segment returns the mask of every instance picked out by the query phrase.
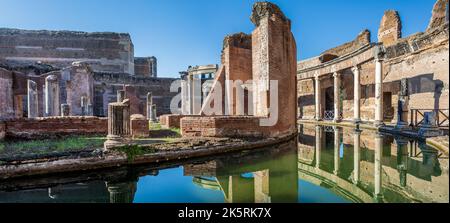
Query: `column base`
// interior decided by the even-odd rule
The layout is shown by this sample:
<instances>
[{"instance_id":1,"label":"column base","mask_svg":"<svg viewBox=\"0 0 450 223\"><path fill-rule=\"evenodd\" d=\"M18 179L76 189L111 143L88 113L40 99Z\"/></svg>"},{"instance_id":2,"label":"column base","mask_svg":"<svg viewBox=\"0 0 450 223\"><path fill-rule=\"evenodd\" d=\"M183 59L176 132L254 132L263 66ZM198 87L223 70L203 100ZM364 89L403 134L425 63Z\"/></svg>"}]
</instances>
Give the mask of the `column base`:
<instances>
[{"instance_id":1,"label":"column base","mask_svg":"<svg viewBox=\"0 0 450 223\"><path fill-rule=\"evenodd\" d=\"M126 138L118 136L113 135L109 135L108 134L107 139L104 144L103 151L106 151L112 148L126 145L130 143L130 140Z\"/></svg>"}]
</instances>

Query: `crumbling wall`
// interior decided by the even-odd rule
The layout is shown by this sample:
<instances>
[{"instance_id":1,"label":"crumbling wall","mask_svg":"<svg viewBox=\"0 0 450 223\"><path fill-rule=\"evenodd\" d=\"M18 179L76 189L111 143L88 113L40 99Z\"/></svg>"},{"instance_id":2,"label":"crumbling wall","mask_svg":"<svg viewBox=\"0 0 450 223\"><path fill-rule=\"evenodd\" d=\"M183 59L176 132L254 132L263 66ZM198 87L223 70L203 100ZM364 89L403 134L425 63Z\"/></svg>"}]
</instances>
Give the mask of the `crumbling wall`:
<instances>
[{"instance_id":1,"label":"crumbling wall","mask_svg":"<svg viewBox=\"0 0 450 223\"><path fill-rule=\"evenodd\" d=\"M140 75L146 77L157 77L157 59L154 57L135 57L134 60L134 67L135 75Z\"/></svg>"},{"instance_id":2,"label":"crumbling wall","mask_svg":"<svg viewBox=\"0 0 450 223\"><path fill-rule=\"evenodd\" d=\"M321 55L325 55L329 54L339 56L345 55L355 51L366 45L370 44L370 31L368 30L363 30L363 31L359 33L355 39L355 40L343 44L334 48L328 50L322 53ZM324 62L326 61L321 61Z\"/></svg>"},{"instance_id":3,"label":"crumbling wall","mask_svg":"<svg viewBox=\"0 0 450 223\"><path fill-rule=\"evenodd\" d=\"M50 117L31 119L17 119L6 121L6 138L22 138L26 139L43 138L48 138L69 135L103 135L107 134L107 118L71 116L69 117Z\"/></svg>"},{"instance_id":4,"label":"crumbling wall","mask_svg":"<svg viewBox=\"0 0 450 223\"><path fill-rule=\"evenodd\" d=\"M124 85L130 85L134 87L138 95L139 99L145 102L146 98L148 92L152 92L153 97L153 101L156 106L156 112L158 116L165 114L171 114L170 107L170 103L172 99L178 92L170 92L170 87L175 78L149 78L132 76L122 73L102 73L94 72L94 115L99 116L107 116L107 107L108 103L115 102L117 101L117 90L123 90ZM143 113L146 110L142 110Z\"/></svg>"},{"instance_id":5,"label":"crumbling wall","mask_svg":"<svg viewBox=\"0 0 450 223\"><path fill-rule=\"evenodd\" d=\"M387 59L384 64L385 76L384 82L395 82L399 83L401 79L407 78L409 99L407 105L409 109L413 108L430 109L449 109L449 58L448 31L449 27L447 23L428 32L416 35L399 41L398 43L387 48ZM407 52L401 49L411 49Z\"/></svg>"},{"instance_id":6,"label":"crumbling wall","mask_svg":"<svg viewBox=\"0 0 450 223\"><path fill-rule=\"evenodd\" d=\"M249 115L248 106L249 95L245 95L243 99L236 94L244 94L244 89L243 84L252 79L252 40L251 36L243 33L240 33L229 36L227 36L224 41L224 48L222 54L222 64L225 69L225 80L234 81L233 85L223 86L221 87L226 87L226 99L229 110L227 114L232 115Z\"/></svg>"},{"instance_id":7,"label":"crumbling wall","mask_svg":"<svg viewBox=\"0 0 450 223\"><path fill-rule=\"evenodd\" d=\"M134 48L129 34L121 33L100 32L93 33L70 31L48 31L44 30L38 31L0 28L0 58L10 62L31 63L39 61L52 65L60 69L71 65L73 62L81 60L90 64L95 71L122 72L134 74Z\"/></svg>"},{"instance_id":8,"label":"crumbling wall","mask_svg":"<svg viewBox=\"0 0 450 223\"><path fill-rule=\"evenodd\" d=\"M67 97L66 103L70 105L70 114L75 116L80 115L86 115L86 106L83 114L81 98L85 97L87 101L87 104L93 104L94 94L94 88L93 90L94 83L93 74L89 66L82 64L78 63L73 66L66 69L62 71L62 80L67 82L65 85ZM64 77L66 73L70 77Z\"/></svg>"},{"instance_id":9,"label":"crumbling wall","mask_svg":"<svg viewBox=\"0 0 450 223\"><path fill-rule=\"evenodd\" d=\"M384 46L388 46L393 44L394 43L400 38L401 38L401 29L402 29L400 17L397 11L391 10L386 10L382 18L378 32L378 42L382 42Z\"/></svg>"},{"instance_id":10,"label":"crumbling wall","mask_svg":"<svg viewBox=\"0 0 450 223\"><path fill-rule=\"evenodd\" d=\"M448 15L449 7L448 9L449 1L447 0L437 0L433 8L432 12L432 16L430 20L430 22L428 26L427 31L431 30L444 24L444 23L448 23L449 19L449 13Z\"/></svg>"},{"instance_id":11,"label":"crumbling wall","mask_svg":"<svg viewBox=\"0 0 450 223\"><path fill-rule=\"evenodd\" d=\"M0 68L0 120L2 119L6 119L14 117L14 113L13 94L13 77L12 72L9 71L2 68Z\"/></svg>"}]
</instances>

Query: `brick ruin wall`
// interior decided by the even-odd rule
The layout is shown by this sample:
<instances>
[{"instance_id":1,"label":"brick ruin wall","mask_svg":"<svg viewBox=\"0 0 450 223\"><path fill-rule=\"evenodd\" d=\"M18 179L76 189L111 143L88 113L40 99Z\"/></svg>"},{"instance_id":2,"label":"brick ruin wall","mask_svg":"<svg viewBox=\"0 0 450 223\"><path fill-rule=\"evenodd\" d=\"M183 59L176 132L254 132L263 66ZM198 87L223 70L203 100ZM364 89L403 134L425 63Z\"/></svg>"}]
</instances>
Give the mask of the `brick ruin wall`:
<instances>
[{"instance_id":1,"label":"brick ruin wall","mask_svg":"<svg viewBox=\"0 0 450 223\"><path fill-rule=\"evenodd\" d=\"M135 57L134 60L134 69L135 75L139 75L145 77L157 77L157 61L155 57Z\"/></svg>"},{"instance_id":2,"label":"brick ruin wall","mask_svg":"<svg viewBox=\"0 0 450 223\"><path fill-rule=\"evenodd\" d=\"M157 116L165 114L171 114L170 107L170 103L172 99L178 92L170 92L170 85L177 79L171 78L148 78L144 77L130 76L124 73L94 73L94 115L102 117L107 116L108 103L115 102L117 101L117 90L123 90L125 84L133 86L137 96L137 104L134 111L145 116L146 116L146 107L147 93L152 91L153 98L153 102L156 106L156 112Z\"/></svg>"},{"instance_id":3,"label":"brick ruin wall","mask_svg":"<svg viewBox=\"0 0 450 223\"><path fill-rule=\"evenodd\" d=\"M385 46L386 58L383 62L383 72L384 76L383 83L384 111L385 119L395 122L398 106L397 102L400 89L400 81L404 78L408 78L409 100L408 109L414 108L429 109L449 109L449 102L449 58L448 31L449 27L448 23L441 23L440 26L428 30L424 33L420 33L404 38L398 38L395 42L392 36L387 36L390 43ZM361 99L360 103L361 119L365 121L372 121L374 117L375 105L374 93L375 89L375 62L371 60L360 64L361 90ZM314 84L313 79L298 79L298 108L299 118L310 119L315 117ZM341 70L341 89L343 120L349 120L353 119L353 72L349 69ZM333 90L333 78L331 74L321 79L321 98L323 110L332 110L333 98L329 96ZM322 64L318 56L298 63L298 71ZM386 21L395 27L402 27L395 22ZM396 21L396 16L390 17Z\"/></svg>"},{"instance_id":4,"label":"brick ruin wall","mask_svg":"<svg viewBox=\"0 0 450 223\"><path fill-rule=\"evenodd\" d=\"M134 74L134 48L129 34L121 33L93 33L69 31L37 31L13 29L0 28L0 59L12 63L33 63L39 61L49 64L58 68L63 68L71 65L72 62L79 61L88 62L95 71L112 72L122 72Z\"/></svg>"},{"instance_id":5,"label":"brick ruin wall","mask_svg":"<svg viewBox=\"0 0 450 223\"><path fill-rule=\"evenodd\" d=\"M0 119L3 118L11 118L14 116L13 101L13 91L12 93L13 77L12 72L4 69L0 67L0 88L1 86L0 95Z\"/></svg>"},{"instance_id":6,"label":"brick ruin wall","mask_svg":"<svg viewBox=\"0 0 450 223\"><path fill-rule=\"evenodd\" d=\"M103 135L107 134L107 118L89 117L76 117L73 116L69 117L52 117L32 119L16 119L3 122L3 129L7 138L21 138L25 139L42 138L69 135ZM0 121L0 137L2 130L2 125Z\"/></svg>"}]
</instances>

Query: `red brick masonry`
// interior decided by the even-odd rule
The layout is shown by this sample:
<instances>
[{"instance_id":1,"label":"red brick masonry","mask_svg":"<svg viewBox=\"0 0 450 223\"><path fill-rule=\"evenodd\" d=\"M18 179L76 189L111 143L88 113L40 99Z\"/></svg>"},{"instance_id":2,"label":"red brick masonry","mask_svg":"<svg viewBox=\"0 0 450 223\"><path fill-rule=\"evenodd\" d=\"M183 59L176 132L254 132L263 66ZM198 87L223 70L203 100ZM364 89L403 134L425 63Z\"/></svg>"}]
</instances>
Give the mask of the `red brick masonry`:
<instances>
[{"instance_id":1,"label":"red brick masonry","mask_svg":"<svg viewBox=\"0 0 450 223\"><path fill-rule=\"evenodd\" d=\"M188 117L195 117L199 115L188 115L172 114L168 114L166 115L161 115L160 118L160 123L163 128L180 128L180 122L181 118Z\"/></svg>"},{"instance_id":2,"label":"red brick masonry","mask_svg":"<svg viewBox=\"0 0 450 223\"><path fill-rule=\"evenodd\" d=\"M56 135L89 135L98 134L107 135L107 118L91 117L71 116L69 117L50 117L31 119L17 119L9 120L4 122L5 128L0 123L0 137L3 127L7 137L18 138L37 138Z\"/></svg>"},{"instance_id":3,"label":"red brick masonry","mask_svg":"<svg viewBox=\"0 0 450 223\"><path fill-rule=\"evenodd\" d=\"M273 127L268 127L260 126L259 117L251 116L205 116L201 117L185 117L181 119L181 132L184 137L193 137L197 136L206 137L271 137L276 135L281 136L285 136L290 135L294 132L296 132L295 129L281 129Z\"/></svg>"}]
</instances>

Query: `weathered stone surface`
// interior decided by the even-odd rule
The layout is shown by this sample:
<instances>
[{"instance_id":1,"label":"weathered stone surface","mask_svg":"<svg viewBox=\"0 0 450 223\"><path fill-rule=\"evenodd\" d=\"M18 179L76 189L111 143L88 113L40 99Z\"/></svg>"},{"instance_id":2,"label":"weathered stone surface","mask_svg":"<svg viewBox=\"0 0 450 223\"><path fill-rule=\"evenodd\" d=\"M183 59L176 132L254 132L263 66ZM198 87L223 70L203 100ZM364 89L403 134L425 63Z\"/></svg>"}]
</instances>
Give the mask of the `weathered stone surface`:
<instances>
[{"instance_id":1,"label":"weathered stone surface","mask_svg":"<svg viewBox=\"0 0 450 223\"><path fill-rule=\"evenodd\" d=\"M61 104L61 117L65 117L70 116L70 106L67 104Z\"/></svg>"},{"instance_id":2,"label":"weathered stone surface","mask_svg":"<svg viewBox=\"0 0 450 223\"><path fill-rule=\"evenodd\" d=\"M427 29L428 30L438 27L447 22L448 24L448 15L449 7L448 9L449 1L447 0L437 0L433 8L432 12L432 16L430 20L430 22Z\"/></svg>"},{"instance_id":3,"label":"weathered stone surface","mask_svg":"<svg viewBox=\"0 0 450 223\"><path fill-rule=\"evenodd\" d=\"M134 67L135 75L138 75L146 77L157 77L157 61L156 57L135 57L134 60Z\"/></svg>"},{"instance_id":4,"label":"weathered stone surface","mask_svg":"<svg viewBox=\"0 0 450 223\"><path fill-rule=\"evenodd\" d=\"M348 54L357 50L364 46L368 45L371 41L370 32L369 30L362 30L353 41L345 43L341 45L331 49L325 51L325 52L321 53L321 55L334 55L338 57ZM325 62L326 60L322 61Z\"/></svg>"},{"instance_id":5,"label":"weathered stone surface","mask_svg":"<svg viewBox=\"0 0 450 223\"><path fill-rule=\"evenodd\" d=\"M131 134L133 138L149 137L149 123L147 119L142 115L138 114L135 114L130 116L130 124Z\"/></svg>"},{"instance_id":6,"label":"weathered stone surface","mask_svg":"<svg viewBox=\"0 0 450 223\"><path fill-rule=\"evenodd\" d=\"M113 102L117 102L117 90L123 90L124 85L130 85L134 87L138 97L142 102L142 114L146 114L146 108L145 104L147 93L152 91L153 97L153 103L157 105L157 110L158 114L171 114L170 105L172 98L178 93L174 92L170 92L170 86L175 79L173 78L154 78L138 76L133 76L123 73L100 73L94 72L94 115L99 116L107 116L107 104Z\"/></svg>"},{"instance_id":7,"label":"weathered stone surface","mask_svg":"<svg viewBox=\"0 0 450 223\"><path fill-rule=\"evenodd\" d=\"M107 150L113 147L127 144L128 140L131 135L130 124L130 99L126 99L122 102L109 103L108 108L108 131L107 140L104 144L104 149Z\"/></svg>"},{"instance_id":8,"label":"weathered stone surface","mask_svg":"<svg viewBox=\"0 0 450 223\"><path fill-rule=\"evenodd\" d=\"M90 64L95 71L118 72L134 73L134 51L132 42L129 34L123 33L111 33L107 32L101 33L93 33L70 31L49 31L45 30L39 31L1 28L0 31L0 43L6 43L6 46L0 48L0 57L13 62L25 62L32 63L38 61L43 61L61 69L65 67L70 66L72 62L82 60Z\"/></svg>"},{"instance_id":9,"label":"weathered stone surface","mask_svg":"<svg viewBox=\"0 0 450 223\"><path fill-rule=\"evenodd\" d=\"M6 119L14 117L13 90L13 76L12 72L2 68L0 68L0 119Z\"/></svg>"},{"instance_id":10,"label":"weathered stone surface","mask_svg":"<svg viewBox=\"0 0 450 223\"><path fill-rule=\"evenodd\" d=\"M402 27L400 17L397 11L391 10L386 10L382 18L378 32L378 41L382 43L386 46L388 46L394 44L400 37L401 39L401 31Z\"/></svg>"},{"instance_id":11,"label":"weathered stone surface","mask_svg":"<svg viewBox=\"0 0 450 223\"><path fill-rule=\"evenodd\" d=\"M38 109L38 95L37 86L36 82L32 81L33 80L28 80L27 84L28 88L27 100L28 104L28 118L35 118L39 116Z\"/></svg>"},{"instance_id":12,"label":"weathered stone surface","mask_svg":"<svg viewBox=\"0 0 450 223\"><path fill-rule=\"evenodd\" d=\"M14 119L6 122L6 136L11 138L34 139L46 138L59 136L72 135L90 135L107 134L107 118L89 117L80 117L71 116L67 117L40 117L33 119ZM1 121L0 123L0 130L1 128Z\"/></svg>"},{"instance_id":13,"label":"weathered stone surface","mask_svg":"<svg viewBox=\"0 0 450 223\"><path fill-rule=\"evenodd\" d=\"M404 38L386 32L386 38L390 41L384 49L384 61L382 62L383 100L384 119L394 124L398 121L400 112L402 114L400 122L410 120L411 115L409 111L411 108L438 109L448 109L448 87L449 83L448 76L448 23L420 33ZM353 106L353 75L350 69L356 65L360 65L360 81L361 87L360 114L363 121L373 121L375 106L375 88L374 83L376 47L370 45L362 47L351 53L320 64L320 57L314 57L298 63L299 95L299 117L310 120L314 115L314 84L313 79L315 75L320 76L321 106L325 110L330 110L328 104L333 102L331 90L333 85L331 76L334 71L342 72L342 86L345 86L342 93L343 119L351 121L351 115L354 111ZM388 30L390 26L399 31L401 25L397 14L393 11L388 11L383 19L380 30ZM400 87L400 82L407 78L407 90ZM439 119L444 119L445 115L439 114ZM448 111L444 110L443 113L448 114Z\"/></svg>"},{"instance_id":14,"label":"weathered stone surface","mask_svg":"<svg viewBox=\"0 0 450 223\"><path fill-rule=\"evenodd\" d=\"M75 116L84 115L91 115L91 111L90 113L87 105L92 104L94 96L94 91L93 87L94 83L93 75L92 71L90 67L87 63L73 63L72 66L66 69L68 77L66 77L65 91L67 96L66 102L71 108L70 114ZM62 74L64 74L66 70L63 70ZM62 79L64 79L64 75L62 75ZM61 90L64 91L64 89Z\"/></svg>"},{"instance_id":15,"label":"weathered stone surface","mask_svg":"<svg viewBox=\"0 0 450 223\"><path fill-rule=\"evenodd\" d=\"M45 116L49 117L50 116L59 116L60 112L60 100L59 93L60 89L59 88L59 80L57 76L55 75L51 75L46 77L45 82Z\"/></svg>"}]
</instances>

